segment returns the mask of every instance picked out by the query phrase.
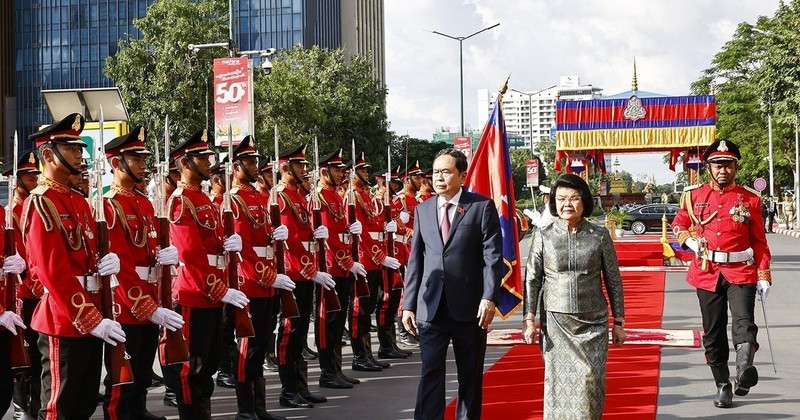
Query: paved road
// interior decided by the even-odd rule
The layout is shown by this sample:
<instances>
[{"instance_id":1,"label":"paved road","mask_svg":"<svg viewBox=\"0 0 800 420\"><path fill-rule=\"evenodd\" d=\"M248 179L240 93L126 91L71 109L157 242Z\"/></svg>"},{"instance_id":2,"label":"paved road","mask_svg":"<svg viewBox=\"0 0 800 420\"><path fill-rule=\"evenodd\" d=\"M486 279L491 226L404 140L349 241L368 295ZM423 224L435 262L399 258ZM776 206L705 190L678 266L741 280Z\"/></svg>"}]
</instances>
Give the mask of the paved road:
<instances>
[{"instance_id":1,"label":"paved road","mask_svg":"<svg viewBox=\"0 0 800 420\"><path fill-rule=\"evenodd\" d=\"M705 365L701 349L680 349L666 348L662 350L658 419L697 418L733 418L766 419L800 418L800 363L796 349L800 348L800 322L795 315L800 299L800 289L793 286L800 268L800 239L777 234L768 236L773 255L773 277L776 285L769 298L767 308L775 354L777 374L772 372L764 328L758 334L763 348L755 356L762 380L747 397L735 397L733 408L725 410L715 408L712 404L715 388L708 369ZM347 373L361 379L363 383L350 390L322 390L312 385L312 391L327 395L330 401L311 409L285 409L278 406L279 381L276 373L267 373L269 412L297 419L408 419L413 417L413 407L420 367L419 356L415 354L380 373ZM700 315L695 293L684 281L685 273L667 273L664 319L664 328L701 329ZM236 410L234 391L217 387L213 398L214 418L229 419L234 417ZM148 405L152 412L177 419L177 409L162 406L163 386L149 390ZM455 397L457 386L454 364L451 353L448 365L447 397ZM495 320L495 328L515 328L521 325L521 311L506 321ZM489 367L508 350L503 347L489 347L485 367ZM319 374L318 365L312 361L310 365L310 383L316 384ZM758 303L757 323L763 326L763 317ZM523 259L526 255L529 238L523 240ZM346 346L345 351L345 367L351 359ZM100 408L92 419L102 419Z\"/></svg>"}]
</instances>

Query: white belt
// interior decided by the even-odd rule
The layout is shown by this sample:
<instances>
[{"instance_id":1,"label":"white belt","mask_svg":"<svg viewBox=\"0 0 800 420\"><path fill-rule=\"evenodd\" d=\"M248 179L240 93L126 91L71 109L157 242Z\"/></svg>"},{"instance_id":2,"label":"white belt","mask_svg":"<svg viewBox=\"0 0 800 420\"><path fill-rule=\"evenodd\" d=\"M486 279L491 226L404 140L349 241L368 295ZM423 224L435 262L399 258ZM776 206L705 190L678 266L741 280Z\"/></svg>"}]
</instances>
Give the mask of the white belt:
<instances>
[{"instance_id":1,"label":"white belt","mask_svg":"<svg viewBox=\"0 0 800 420\"><path fill-rule=\"evenodd\" d=\"M255 246L253 248L257 256L263 258L272 259L274 258L274 254L273 247L269 246Z\"/></svg>"},{"instance_id":2,"label":"white belt","mask_svg":"<svg viewBox=\"0 0 800 420\"><path fill-rule=\"evenodd\" d=\"M227 261L226 260L225 255L207 254L208 264L219 269L225 269Z\"/></svg>"},{"instance_id":3,"label":"white belt","mask_svg":"<svg viewBox=\"0 0 800 420\"><path fill-rule=\"evenodd\" d=\"M384 232L368 232L370 237L374 240L380 241L384 240Z\"/></svg>"},{"instance_id":4,"label":"white belt","mask_svg":"<svg viewBox=\"0 0 800 420\"><path fill-rule=\"evenodd\" d=\"M352 240L352 235L349 233L339 233L338 236L340 240L343 244L350 244Z\"/></svg>"},{"instance_id":5,"label":"white belt","mask_svg":"<svg viewBox=\"0 0 800 420\"><path fill-rule=\"evenodd\" d=\"M730 252L707 250L705 253L705 258L716 263L735 263L748 261L753 258L753 248L749 248L743 251Z\"/></svg>"},{"instance_id":6,"label":"white belt","mask_svg":"<svg viewBox=\"0 0 800 420\"><path fill-rule=\"evenodd\" d=\"M395 242L400 242L398 243L406 244L409 242L409 238L403 235L395 235Z\"/></svg>"},{"instance_id":7,"label":"white belt","mask_svg":"<svg viewBox=\"0 0 800 420\"><path fill-rule=\"evenodd\" d=\"M304 248L307 252L316 252L317 250L317 242L315 241L301 241L302 244Z\"/></svg>"},{"instance_id":8,"label":"white belt","mask_svg":"<svg viewBox=\"0 0 800 420\"><path fill-rule=\"evenodd\" d=\"M136 266L135 270L140 279L150 284L155 284L157 281L157 277L158 271L156 267L144 266Z\"/></svg>"}]
</instances>

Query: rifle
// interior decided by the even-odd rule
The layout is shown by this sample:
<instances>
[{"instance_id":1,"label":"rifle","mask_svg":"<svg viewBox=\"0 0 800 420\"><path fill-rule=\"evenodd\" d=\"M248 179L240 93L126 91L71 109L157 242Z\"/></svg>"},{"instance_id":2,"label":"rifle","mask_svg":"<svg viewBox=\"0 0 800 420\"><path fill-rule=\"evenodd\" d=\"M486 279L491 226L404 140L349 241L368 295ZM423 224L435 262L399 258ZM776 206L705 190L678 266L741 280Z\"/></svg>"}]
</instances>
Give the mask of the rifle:
<instances>
[{"instance_id":1,"label":"rifle","mask_svg":"<svg viewBox=\"0 0 800 420\"><path fill-rule=\"evenodd\" d=\"M161 162L157 140L154 139L155 147L155 164L157 173L155 179L155 214L157 221L157 225L159 244L159 250L170 246L169 235L169 221L167 215L165 188L166 179L169 175L169 149L170 145L169 120L168 115L165 119L164 144L164 161ZM159 345L161 365L168 365L177 364L189 361L189 355L182 329L171 331L165 327ZM157 268L159 283L159 302L161 307L172 309L172 266L159 266Z\"/></svg>"},{"instance_id":2,"label":"rifle","mask_svg":"<svg viewBox=\"0 0 800 420\"><path fill-rule=\"evenodd\" d=\"M355 143L352 139L351 150L352 162L351 177L347 193L348 197L347 220L349 225L357 221L356 217L355 196L354 184L356 177L356 164ZM357 298L370 296L369 286L365 277L355 274L355 295ZM360 237L357 235L352 235L352 258L354 262L359 262Z\"/></svg>"},{"instance_id":3,"label":"rifle","mask_svg":"<svg viewBox=\"0 0 800 420\"><path fill-rule=\"evenodd\" d=\"M316 189L319 181L320 172L318 150L318 143L315 135L314 142L314 157L315 169L312 173L310 186L312 191L310 193L312 208L312 222L315 229L322 225L321 206L319 197L319 193ZM324 306L327 312L341 311L341 306L336 289L326 290L324 286L320 285L321 291L324 301ZM327 272L327 261L325 252L326 242L324 239L316 239L316 248L315 250L318 270L322 272Z\"/></svg>"},{"instance_id":4,"label":"rifle","mask_svg":"<svg viewBox=\"0 0 800 420\"><path fill-rule=\"evenodd\" d=\"M275 158L272 169L273 175L273 185L270 195L270 223L273 230L281 226L280 211L277 198L277 175L279 168L279 132L276 124L274 134ZM283 318L296 318L300 316L299 310L296 299L292 291L280 288L281 310ZM285 264L284 245L283 241L273 241L276 272L279 274L286 274Z\"/></svg>"},{"instance_id":5,"label":"rifle","mask_svg":"<svg viewBox=\"0 0 800 420\"><path fill-rule=\"evenodd\" d=\"M387 224L393 221L391 200L392 196L391 183L392 174L391 159L391 149L390 145L387 149L387 164L388 166L385 180L385 184L386 191L383 198L384 204L383 212L384 214L384 223ZM395 233L384 232L387 251L386 250L386 256L394 258L396 254L395 245ZM403 288L402 281L398 282L399 275L395 269L386 268L390 285L392 289L398 289Z\"/></svg>"},{"instance_id":6,"label":"rifle","mask_svg":"<svg viewBox=\"0 0 800 420\"><path fill-rule=\"evenodd\" d=\"M94 190L92 201L96 224L96 235L97 255L96 259L98 262L109 253L109 245L108 226L106 222L103 195L103 176L106 172L106 163L104 139L104 117L102 105L99 110L100 115L99 128L99 138L94 151L92 174L92 186ZM133 382L133 375L129 361L130 357L123 342L117 342L116 345L107 345L111 381L112 387ZM115 310L114 292L112 286L112 276L102 276L98 274L101 286L101 312L103 317L114 320L116 315Z\"/></svg>"},{"instance_id":7,"label":"rifle","mask_svg":"<svg viewBox=\"0 0 800 420\"><path fill-rule=\"evenodd\" d=\"M13 170L7 180L8 184L8 203L6 209L5 219L4 244L4 256L7 257L16 254L15 239L13 220L14 195L16 190L17 180L16 174L18 169L18 135L15 131L13 149ZM16 369L30 367L31 363L29 354L27 349L28 345L25 339L24 330L17 326L16 333L12 338L10 352L11 369ZM9 310L13 310L18 307L16 294L17 280L18 275L4 272L2 274L5 286L5 293L4 306Z\"/></svg>"},{"instance_id":8,"label":"rifle","mask_svg":"<svg viewBox=\"0 0 800 420\"><path fill-rule=\"evenodd\" d=\"M234 218L231 206L231 181L233 174L233 147L232 126L229 124L228 143L228 152L227 161L224 165L225 179L225 191L223 195L222 215L225 237L229 237L235 234L234 225ZM238 308L228 304L226 310L233 314L236 334L237 338L251 337L255 336L254 329L247 305L243 308ZM226 272L228 280L228 286L233 289L238 290L239 286L238 265L241 260L238 254L225 251L227 263Z\"/></svg>"}]
</instances>

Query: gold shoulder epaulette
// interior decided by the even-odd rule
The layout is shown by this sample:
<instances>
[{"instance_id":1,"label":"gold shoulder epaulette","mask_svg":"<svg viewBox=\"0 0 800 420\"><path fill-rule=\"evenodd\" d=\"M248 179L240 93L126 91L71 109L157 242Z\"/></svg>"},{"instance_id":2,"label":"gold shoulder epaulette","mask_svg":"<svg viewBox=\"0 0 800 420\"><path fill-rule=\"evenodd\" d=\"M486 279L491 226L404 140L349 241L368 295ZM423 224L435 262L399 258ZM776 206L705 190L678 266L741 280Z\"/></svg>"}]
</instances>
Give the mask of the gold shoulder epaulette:
<instances>
[{"instance_id":1,"label":"gold shoulder epaulette","mask_svg":"<svg viewBox=\"0 0 800 420\"><path fill-rule=\"evenodd\" d=\"M744 189L756 196L759 197L760 197L761 193L754 189L748 186L742 185L741 185Z\"/></svg>"},{"instance_id":2,"label":"gold shoulder epaulette","mask_svg":"<svg viewBox=\"0 0 800 420\"><path fill-rule=\"evenodd\" d=\"M693 190L698 188L702 186L704 184L696 184L691 186L685 187L684 188L684 192Z\"/></svg>"},{"instance_id":3,"label":"gold shoulder epaulette","mask_svg":"<svg viewBox=\"0 0 800 420\"><path fill-rule=\"evenodd\" d=\"M104 199L105 198L111 199L114 198L117 192L113 189L109 189L104 195Z\"/></svg>"},{"instance_id":4,"label":"gold shoulder epaulette","mask_svg":"<svg viewBox=\"0 0 800 420\"><path fill-rule=\"evenodd\" d=\"M44 185L39 185L31 191L31 194L34 195L43 195L49 188L48 186Z\"/></svg>"},{"instance_id":5,"label":"gold shoulder epaulette","mask_svg":"<svg viewBox=\"0 0 800 420\"><path fill-rule=\"evenodd\" d=\"M173 191L172 196L176 197L181 196L182 196L183 190L183 188L182 187L178 187Z\"/></svg>"},{"instance_id":6,"label":"gold shoulder epaulette","mask_svg":"<svg viewBox=\"0 0 800 420\"><path fill-rule=\"evenodd\" d=\"M274 187L275 188L277 192L282 192L285 188L286 186L284 184L280 184Z\"/></svg>"},{"instance_id":7,"label":"gold shoulder epaulette","mask_svg":"<svg viewBox=\"0 0 800 420\"><path fill-rule=\"evenodd\" d=\"M233 194L237 194L239 191L240 190L239 187L233 187L232 189L231 187L230 193Z\"/></svg>"}]
</instances>

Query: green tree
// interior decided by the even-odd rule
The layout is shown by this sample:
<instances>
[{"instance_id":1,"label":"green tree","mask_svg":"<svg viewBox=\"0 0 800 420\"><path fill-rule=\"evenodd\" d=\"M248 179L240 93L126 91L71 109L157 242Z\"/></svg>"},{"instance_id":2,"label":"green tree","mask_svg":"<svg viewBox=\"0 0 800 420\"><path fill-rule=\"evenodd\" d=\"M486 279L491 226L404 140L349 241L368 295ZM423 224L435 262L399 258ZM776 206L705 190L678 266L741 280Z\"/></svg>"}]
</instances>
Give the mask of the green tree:
<instances>
[{"instance_id":1,"label":"green tree","mask_svg":"<svg viewBox=\"0 0 800 420\"><path fill-rule=\"evenodd\" d=\"M212 98L207 93L211 75L212 59L220 54L221 50L202 50L193 55L187 48L189 43L198 43L228 39L227 4L216 0L160 0L150 6L145 17L134 20L133 24L141 34L139 40L131 37L120 40L118 52L106 59L106 75L113 80L120 89L129 111L131 123L135 125L143 125L152 130L163 131L165 115L170 115L171 133L175 143L206 126L206 108L213 109Z\"/></svg>"},{"instance_id":2,"label":"green tree","mask_svg":"<svg viewBox=\"0 0 800 420\"><path fill-rule=\"evenodd\" d=\"M315 135L318 139L320 149L325 151L344 146L346 159L350 158L351 139L355 140L357 152L363 151L373 166L385 165L386 148L390 140L387 128L385 109L386 90L374 81L370 56L356 55L346 61L343 49L329 50L316 47L305 49L298 45L292 49L281 51L273 61L273 69L269 75L256 74L255 81L256 136L261 139L260 151L272 150L274 126L278 126L281 136L282 147L290 147L302 143L311 143Z\"/></svg>"},{"instance_id":3,"label":"green tree","mask_svg":"<svg viewBox=\"0 0 800 420\"><path fill-rule=\"evenodd\" d=\"M395 132L390 132L391 142L393 154L392 158L395 166L399 165L404 166L406 161L410 164L416 160L418 160L421 169L431 168L436 154L441 150L451 146L444 142L433 142L423 139L414 138L407 135L398 136ZM406 157L406 149L408 152Z\"/></svg>"}]
</instances>

